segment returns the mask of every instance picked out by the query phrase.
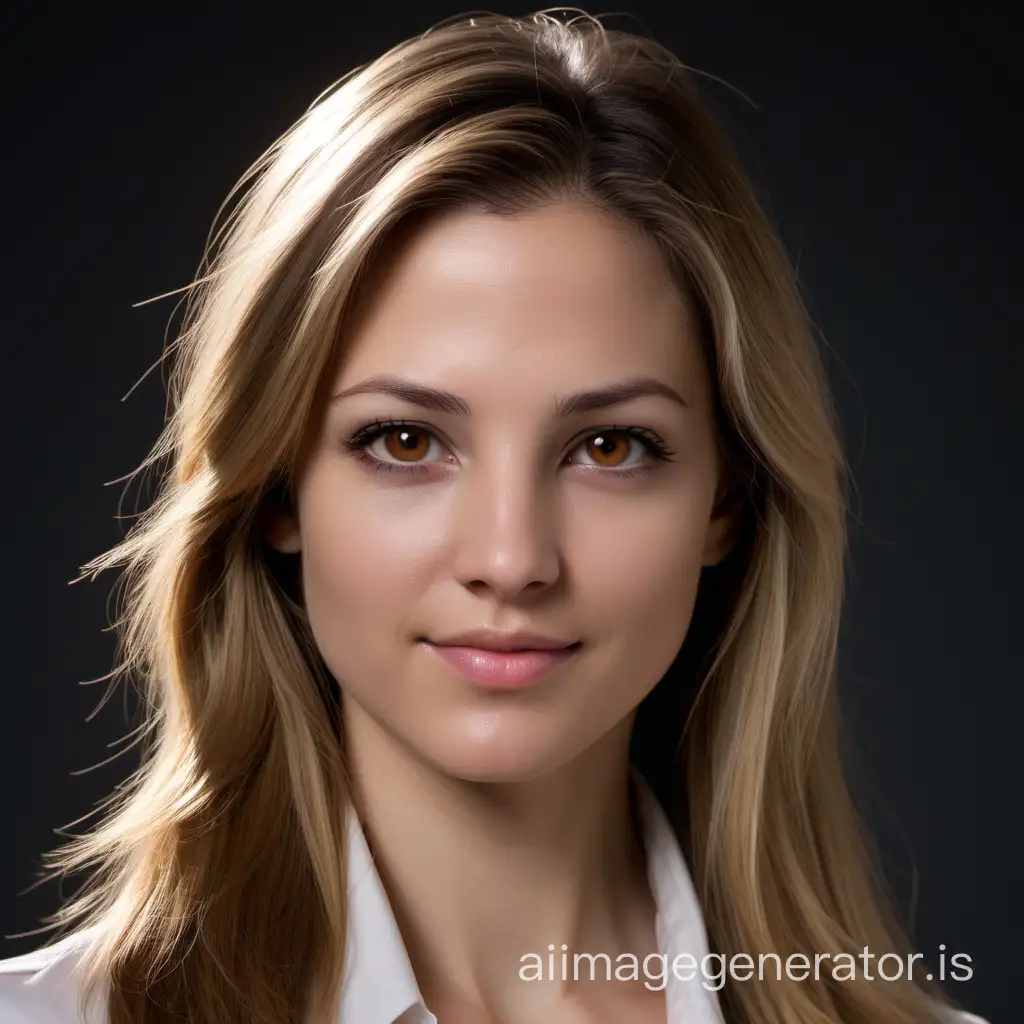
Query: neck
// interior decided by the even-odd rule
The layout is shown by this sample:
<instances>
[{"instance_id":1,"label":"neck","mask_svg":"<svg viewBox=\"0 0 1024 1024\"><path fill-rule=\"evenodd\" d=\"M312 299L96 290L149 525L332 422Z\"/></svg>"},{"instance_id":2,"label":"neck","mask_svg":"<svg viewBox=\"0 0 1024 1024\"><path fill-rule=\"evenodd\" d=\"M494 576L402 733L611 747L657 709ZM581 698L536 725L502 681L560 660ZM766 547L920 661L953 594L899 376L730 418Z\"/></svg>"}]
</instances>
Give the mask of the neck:
<instances>
[{"instance_id":1,"label":"neck","mask_svg":"<svg viewBox=\"0 0 1024 1024\"><path fill-rule=\"evenodd\" d=\"M644 857L631 814L628 751L632 719L627 719L580 756L542 776L525 781L484 783L459 780L418 759L350 701L345 701L346 745L355 806L427 1003L435 984L488 1004L517 985L522 956L537 953L546 964L552 945L559 960L563 943L572 952L643 955L654 951L654 907L646 879Z\"/></svg>"}]
</instances>

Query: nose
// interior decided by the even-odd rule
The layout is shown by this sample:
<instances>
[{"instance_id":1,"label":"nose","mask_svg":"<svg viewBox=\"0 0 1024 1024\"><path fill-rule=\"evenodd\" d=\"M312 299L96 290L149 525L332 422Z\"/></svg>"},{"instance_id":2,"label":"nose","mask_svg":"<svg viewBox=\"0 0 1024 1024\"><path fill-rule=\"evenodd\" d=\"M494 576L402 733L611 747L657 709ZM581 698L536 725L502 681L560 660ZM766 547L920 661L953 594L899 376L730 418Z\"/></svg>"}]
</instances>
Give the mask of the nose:
<instances>
[{"instance_id":1,"label":"nose","mask_svg":"<svg viewBox=\"0 0 1024 1024\"><path fill-rule=\"evenodd\" d=\"M523 458L513 459L510 449L503 458L465 470L460 479L454 538L454 573L463 586L477 593L490 593L503 602L512 602L548 591L560 579L561 563L558 541L560 512L557 487L545 484Z\"/></svg>"}]
</instances>

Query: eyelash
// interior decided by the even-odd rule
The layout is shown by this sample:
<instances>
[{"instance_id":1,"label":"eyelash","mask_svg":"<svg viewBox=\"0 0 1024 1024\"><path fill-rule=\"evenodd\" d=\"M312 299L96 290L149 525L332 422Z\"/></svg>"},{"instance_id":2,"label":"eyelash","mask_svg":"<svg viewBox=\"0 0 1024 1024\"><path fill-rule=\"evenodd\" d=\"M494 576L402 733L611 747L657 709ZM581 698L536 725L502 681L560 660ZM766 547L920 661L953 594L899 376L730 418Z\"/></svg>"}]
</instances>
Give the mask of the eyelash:
<instances>
[{"instance_id":1,"label":"eyelash","mask_svg":"<svg viewBox=\"0 0 1024 1024\"><path fill-rule=\"evenodd\" d=\"M430 463L414 463L404 464L387 462L368 453L367 447L380 437L397 429L410 428L423 431L436 439L436 435L426 427L404 420L377 421L360 429L343 443L356 459L375 472L395 472L418 475L430 471ZM580 439L580 443L603 432L615 432L638 440L655 462L674 462L674 454L655 432L639 427L626 427L611 425L592 431ZM631 478L650 473L656 466L652 462L626 470L608 469L607 472L621 478ZM601 467L586 467L593 469Z\"/></svg>"}]
</instances>

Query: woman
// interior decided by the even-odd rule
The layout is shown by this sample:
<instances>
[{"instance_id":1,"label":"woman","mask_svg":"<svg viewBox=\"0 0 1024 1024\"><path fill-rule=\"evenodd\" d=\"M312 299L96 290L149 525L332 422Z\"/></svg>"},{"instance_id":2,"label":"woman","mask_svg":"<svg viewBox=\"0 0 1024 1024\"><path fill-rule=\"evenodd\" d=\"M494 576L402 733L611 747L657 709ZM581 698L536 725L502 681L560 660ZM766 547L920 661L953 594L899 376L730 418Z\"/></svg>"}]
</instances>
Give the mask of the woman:
<instances>
[{"instance_id":1,"label":"woman","mask_svg":"<svg viewBox=\"0 0 1024 1024\"><path fill-rule=\"evenodd\" d=\"M729 147L698 101L688 73L666 49L586 17L460 18L397 47L323 96L265 156L192 290L172 383L173 413L148 463L168 466L158 499L124 542L84 568L126 567L125 663L148 687L147 758L99 827L48 859L60 871L95 868L92 884L55 916L66 938L0 968L0 1019L155 1024L611 1021L865 1024L960 1020L888 918L855 823L838 756L835 668L844 556L844 465L824 378L786 260Z\"/></svg>"}]
</instances>

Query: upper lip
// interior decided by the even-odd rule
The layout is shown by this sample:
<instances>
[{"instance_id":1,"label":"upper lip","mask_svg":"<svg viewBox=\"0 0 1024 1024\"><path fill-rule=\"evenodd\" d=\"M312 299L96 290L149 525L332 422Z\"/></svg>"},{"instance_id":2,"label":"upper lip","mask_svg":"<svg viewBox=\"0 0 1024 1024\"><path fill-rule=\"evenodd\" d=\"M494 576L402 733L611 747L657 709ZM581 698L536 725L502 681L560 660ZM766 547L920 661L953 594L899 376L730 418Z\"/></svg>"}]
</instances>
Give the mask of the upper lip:
<instances>
[{"instance_id":1,"label":"upper lip","mask_svg":"<svg viewBox=\"0 0 1024 1024\"><path fill-rule=\"evenodd\" d=\"M574 641L552 636L526 631L505 632L489 629L477 629L456 634L430 642L439 646L464 646L496 651L547 650L567 648L574 645Z\"/></svg>"}]
</instances>

